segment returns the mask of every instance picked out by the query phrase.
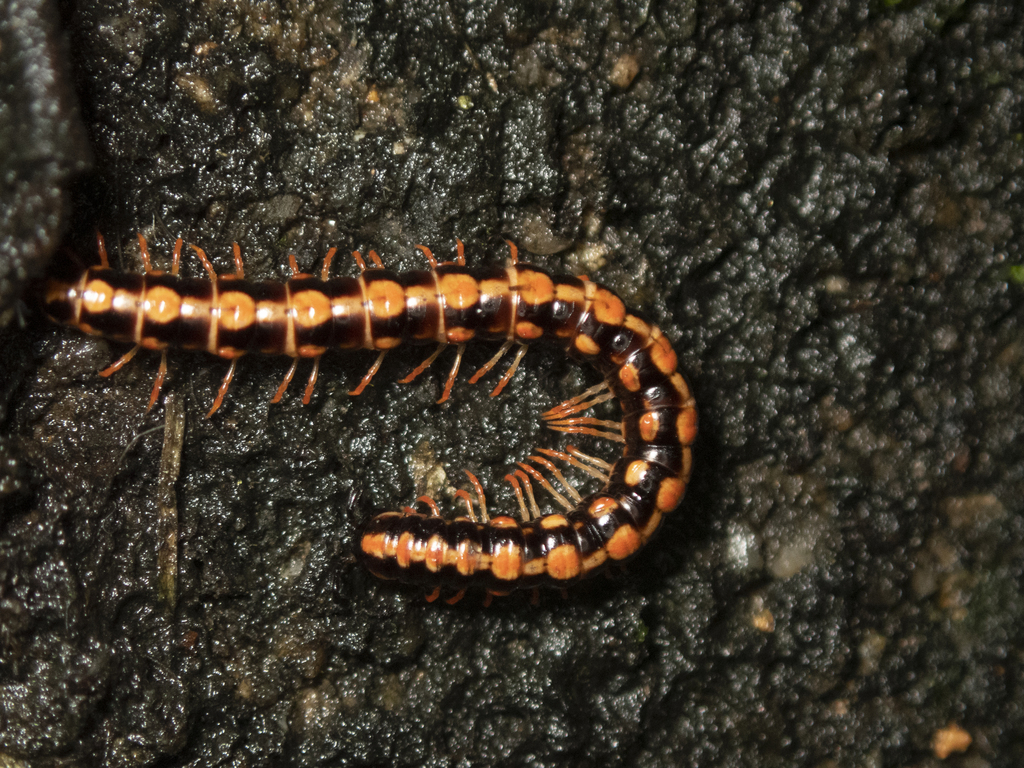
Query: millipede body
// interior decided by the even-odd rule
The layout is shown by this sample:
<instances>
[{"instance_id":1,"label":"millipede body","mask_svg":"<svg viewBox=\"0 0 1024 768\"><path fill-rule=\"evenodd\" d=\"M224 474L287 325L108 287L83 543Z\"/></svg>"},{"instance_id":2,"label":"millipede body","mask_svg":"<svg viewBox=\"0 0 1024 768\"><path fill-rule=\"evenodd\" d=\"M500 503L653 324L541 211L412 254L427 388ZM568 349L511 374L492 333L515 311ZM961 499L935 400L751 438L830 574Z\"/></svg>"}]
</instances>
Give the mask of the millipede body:
<instances>
[{"instance_id":1,"label":"millipede body","mask_svg":"<svg viewBox=\"0 0 1024 768\"><path fill-rule=\"evenodd\" d=\"M405 344L458 345L458 356L441 399L447 399L465 345L479 340L502 342L501 351L470 380L477 381L515 344L520 354L493 394L502 389L528 345L543 340L560 346L571 358L592 364L604 378L604 396L574 398L544 414L556 430L608 437L624 444L622 455L611 465L595 459L588 470L605 480L599 491L563 504L565 512L540 516L529 490L533 514L527 513L516 477L530 483L522 470L509 477L520 499L520 519L506 515L488 517L478 482L481 516L477 520L465 491L470 516L445 519L428 498L431 513L388 512L369 519L359 539L357 557L375 576L424 586L435 598L441 589L461 595L467 587L481 587L498 596L522 588L566 586L635 555L682 499L691 469L691 447L697 431L697 411L690 389L678 369L675 351L659 329L636 316L614 292L586 278L552 274L517 260L514 246L508 266L465 267L460 242L458 263L439 263L420 245L432 268L400 272L386 270L373 252L369 268L356 253L362 272L356 277L328 277L329 253L320 276L299 273L292 259L293 277L284 281L247 281L236 245L236 274L217 276L201 250L192 246L208 271L209 280L177 275L181 241L177 242L172 273L151 270L144 240L139 237L147 272L135 273L109 269L101 241L102 266L85 268L70 260L57 264L43 290L43 308L50 318L89 333L136 344L135 348L102 374L112 373L140 347L159 350L174 347L206 351L233 361L211 413L220 405L238 357L251 352L292 357L293 364L274 399L280 399L300 358L318 358L329 349L372 349L381 356L353 394L360 392L376 371L385 352ZM600 422L574 414L613 396L621 404L622 422ZM165 369L163 362L150 404L156 399ZM304 397L308 401L317 374L315 366ZM437 356L436 352L406 380L420 373ZM548 451L576 464L567 454Z\"/></svg>"}]
</instances>

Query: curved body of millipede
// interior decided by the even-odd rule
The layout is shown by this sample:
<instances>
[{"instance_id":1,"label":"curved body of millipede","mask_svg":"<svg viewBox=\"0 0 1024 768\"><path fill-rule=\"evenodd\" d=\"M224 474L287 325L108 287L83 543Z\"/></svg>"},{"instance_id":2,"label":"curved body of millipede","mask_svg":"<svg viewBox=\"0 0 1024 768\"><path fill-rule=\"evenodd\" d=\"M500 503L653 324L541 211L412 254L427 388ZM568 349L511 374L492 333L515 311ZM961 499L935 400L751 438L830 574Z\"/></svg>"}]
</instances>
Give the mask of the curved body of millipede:
<instances>
[{"instance_id":1,"label":"curved body of millipede","mask_svg":"<svg viewBox=\"0 0 1024 768\"><path fill-rule=\"evenodd\" d=\"M528 345L543 339L562 347L570 357L592 364L604 378L604 383L548 411L543 417L554 430L609 438L625 445L621 457L611 465L569 447L568 452L541 450L544 455L566 461L604 480L600 490L582 498L546 457L529 457L565 485L573 501L559 494L529 462L508 476L519 500L521 520L507 515L488 517L480 483L470 474L480 506L480 520L474 515L471 495L459 490L469 515L449 520L441 517L432 499L421 497L431 510L424 515L409 508L372 517L362 532L356 556L375 576L423 586L432 600L444 589L453 603L469 587L483 587L491 596L526 588L567 586L633 556L652 536L664 517L679 505L688 481L698 418L692 393L677 367L677 356L663 333L631 312L613 292L586 278L552 274L517 261L514 245L509 265L466 268L460 242L458 262L438 264L429 250L419 245L432 268L398 273L385 269L373 251L369 268L357 252L360 276L328 278L332 248L318 277L300 273L291 257L293 276L284 282L246 281L237 244L234 275L217 276L202 250L192 245L210 279L178 277L182 241L177 240L171 274L152 270L144 238L139 236L145 274L110 270L100 237L101 266L86 268L69 261L57 265L44 287L42 304L50 319L136 346L101 374L110 375L141 349L201 349L232 361L209 415L221 405L238 357L250 352L289 356L294 361L273 401L280 400L301 358L313 358L314 366L303 400L308 402L316 379L318 358L329 349L373 349L381 353L352 395L360 393L376 372L386 351L404 344L439 344L438 349L403 382L421 373L447 344L459 347L440 402L448 398L466 344L479 340L504 342L499 352L470 379L474 383L517 343L519 354L492 394L509 380ZM541 517L530 484L530 476L547 488L566 511ZM622 405L621 423L575 415L612 397ZM166 368L165 355L149 403L156 401Z\"/></svg>"}]
</instances>

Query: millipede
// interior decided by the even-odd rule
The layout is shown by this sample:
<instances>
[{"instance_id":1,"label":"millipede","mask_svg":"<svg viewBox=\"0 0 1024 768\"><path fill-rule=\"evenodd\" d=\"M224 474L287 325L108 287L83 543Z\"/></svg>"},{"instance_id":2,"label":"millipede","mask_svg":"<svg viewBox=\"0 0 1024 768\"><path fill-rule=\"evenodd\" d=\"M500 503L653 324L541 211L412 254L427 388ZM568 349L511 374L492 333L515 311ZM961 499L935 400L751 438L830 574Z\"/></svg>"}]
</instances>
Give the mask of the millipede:
<instances>
[{"instance_id":1,"label":"millipede","mask_svg":"<svg viewBox=\"0 0 1024 768\"><path fill-rule=\"evenodd\" d=\"M522 589L563 588L634 556L681 501L690 475L698 412L690 388L679 371L675 350L659 329L635 315L613 291L583 276L556 275L519 261L517 247L507 240L511 255L506 265L467 267L461 240L455 261L439 262L428 247L417 245L430 269L397 272L386 269L375 251L368 251L369 265L356 250L359 277L329 277L335 247L327 252L319 276L300 272L293 254L289 258L292 276L282 282L246 280L239 246L233 244L234 274L218 275L203 250L191 244L209 279L179 276L183 239L176 239L170 273L153 268L145 238L138 234L143 273L111 269L102 236L97 235L100 266L85 267L75 259L59 259L42 288L43 311L54 321L134 346L99 375L111 376L143 348L162 352L148 407L157 401L166 373L167 348L203 350L231 361L207 417L213 416L224 400L239 357L252 352L290 357L293 361L271 402L281 400L302 358L313 359L302 401L308 404L317 379L320 357L330 349L369 349L379 355L350 395L359 395L372 380L388 351L405 344L437 344L437 348L401 382L411 382L431 365L446 346L456 345L455 359L438 402L448 400L467 345L476 341L501 342L500 348L469 380L474 384L516 346L515 357L490 394L496 397L514 374L530 344L543 340L559 346L572 358L593 365L604 382L546 411L541 417L554 431L605 438L623 445L622 455L612 464L567 445L565 450L540 449L506 476L518 501L519 515L489 515L481 482L466 470L473 493L459 489L454 496L466 506L466 514L446 519L432 497L418 497L426 512L409 506L373 517L363 526L356 557L376 577L422 586L431 601L442 595L452 604L470 588L484 588L487 600ZM601 490L583 497L553 462L568 464L602 481ZM620 422L580 414L613 398L622 406ZM533 481L545 489L563 511L543 515L535 499ZM545 477L545 472L566 490L564 495Z\"/></svg>"}]
</instances>

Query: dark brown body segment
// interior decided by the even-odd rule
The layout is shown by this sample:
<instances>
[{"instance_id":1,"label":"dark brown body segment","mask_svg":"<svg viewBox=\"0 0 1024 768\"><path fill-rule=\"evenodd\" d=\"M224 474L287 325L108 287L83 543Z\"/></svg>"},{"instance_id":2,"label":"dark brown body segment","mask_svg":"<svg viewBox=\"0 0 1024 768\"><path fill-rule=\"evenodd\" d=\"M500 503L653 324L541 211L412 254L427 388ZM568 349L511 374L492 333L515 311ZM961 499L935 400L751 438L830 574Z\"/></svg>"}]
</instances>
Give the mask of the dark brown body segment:
<instances>
[{"instance_id":1,"label":"dark brown body segment","mask_svg":"<svg viewBox=\"0 0 1024 768\"><path fill-rule=\"evenodd\" d=\"M454 590L481 587L496 595L533 587L564 587L635 555L682 499L691 469L691 447L696 435L697 417L693 396L678 369L675 352L660 331L631 313L613 292L591 281L569 276L553 276L538 267L520 264L503 268L442 265L430 270L399 273L368 268L357 278L320 279L300 274L284 282L252 282L223 275L212 281L149 273L143 275L100 268L55 273L45 287L42 306L52 319L87 332L156 349L175 347L204 350L229 359L251 352L313 358L332 348L388 350L403 344L466 343L475 339L527 344L543 339L561 346L571 357L596 367L621 404L624 451L612 468L608 485L567 512L525 522L502 516L483 523L459 517L453 520L411 512L382 514L369 521L360 538L357 557L374 574L385 579Z\"/></svg>"}]
</instances>

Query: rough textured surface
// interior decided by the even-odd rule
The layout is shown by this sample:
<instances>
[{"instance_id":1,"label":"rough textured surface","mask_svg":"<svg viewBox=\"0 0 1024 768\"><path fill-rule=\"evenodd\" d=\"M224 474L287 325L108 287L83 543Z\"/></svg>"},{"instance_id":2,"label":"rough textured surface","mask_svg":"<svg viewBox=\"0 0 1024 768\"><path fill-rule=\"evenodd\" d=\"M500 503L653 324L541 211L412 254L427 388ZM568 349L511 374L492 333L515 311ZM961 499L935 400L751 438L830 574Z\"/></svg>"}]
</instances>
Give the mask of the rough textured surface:
<instances>
[{"instance_id":1,"label":"rough textured surface","mask_svg":"<svg viewBox=\"0 0 1024 768\"><path fill-rule=\"evenodd\" d=\"M76 188L71 244L87 255L99 227L122 268L137 268L136 229L165 255L178 234L206 246L224 272L236 239L254 276L284 276L290 250L308 270L328 248L375 248L396 268L418 265L417 241L444 252L458 235L476 259L500 259L508 235L551 269L584 272L610 285L666 329L694 383L703 422L693 484L684 505L624 576L532 605L516 598L482 610L471 597L452 609L373 581L352 564L358 522L430 488L445 502L462 466L479 469L496 505L510 502L499 481L508 464L555 440L538 427L537 411L593 381L569 363L538 349L502 398L460 381L449 405L435 406L445 364L408 387L394 383L420 355L395 355L362 398L346 396L373 356L332 356L310 407L300 405L298 384L279 407L267 405L285 362L245 359L222 411L202 419L226 365L197 354L172 355L169 387L187 421L181 446L165 445L167 407L143 414L157 360L144 355L109 380L95 372L125 350L40 322L3 342L5 424L0 442L0 756L41 765L792 766L931 765L967 732L944 766L1010 766L1024 763L1024 605L1018 592L1024 566L1024 335L1021 177L1024 15L1015 3L461 3L253 3L159 4L78 2L66 17L78 92L98 165ZM177 532L178 577L167 582L167 525Z\"/></svg>"},{"instance_id":2,"label":"rough textured surface","mask_svg":"<svg viewBox=\"0 0 1024 768\"><path fill-rule=\"evenodd\" d=\"M66 66L66 51L55 14L56 8L50 0L7 0L0 9L0 204L0 331L15 317L26 280L40 275L61 234L61 222L67 206L66 186L75 173L86 169L89 152Z\"/></svg>"}]
</instances>

